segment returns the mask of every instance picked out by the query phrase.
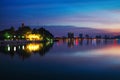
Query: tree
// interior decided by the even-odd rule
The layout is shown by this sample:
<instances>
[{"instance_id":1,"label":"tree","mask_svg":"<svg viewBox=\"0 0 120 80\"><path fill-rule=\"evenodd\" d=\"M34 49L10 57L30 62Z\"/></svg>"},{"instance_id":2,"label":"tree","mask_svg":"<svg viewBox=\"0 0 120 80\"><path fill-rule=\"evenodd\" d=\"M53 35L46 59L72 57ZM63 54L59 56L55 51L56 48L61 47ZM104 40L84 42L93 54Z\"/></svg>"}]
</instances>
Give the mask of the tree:
<instances>
[{"instance_id":1,"label":"tree","mask_svg":"<svg viewBox=\"0 0 120 80\"><path fill-rule=\"evenodd\" d=\"M39 34L41 34L43 38L44 41L46 41L54 38L54 36L47 30L43 28L39 28L38 30Z\"/></svg>"}]
</instances>

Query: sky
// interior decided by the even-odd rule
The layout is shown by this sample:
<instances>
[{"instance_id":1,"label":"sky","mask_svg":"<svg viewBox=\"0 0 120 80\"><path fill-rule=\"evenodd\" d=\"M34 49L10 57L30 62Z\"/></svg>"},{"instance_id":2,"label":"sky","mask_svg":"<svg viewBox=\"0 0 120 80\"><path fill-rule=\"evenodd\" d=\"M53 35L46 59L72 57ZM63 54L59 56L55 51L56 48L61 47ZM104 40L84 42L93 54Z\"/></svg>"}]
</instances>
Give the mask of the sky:
<instances>
[{"instance_id":1,"label":"sky","mask_svg":"<svg viewBox=\"0 0 120 80\"><path fill-rule=\"evenodd\" d=\"M24 23L27 25L33 26L50 25L70 25L78 27L85 27L103 29L107 29L112 31L114 28L114 31L120 31L120 0L0 0L0 28L6 28L11 26L18 27L22 24L20 23Z\"/></svg>"}]
</instances>

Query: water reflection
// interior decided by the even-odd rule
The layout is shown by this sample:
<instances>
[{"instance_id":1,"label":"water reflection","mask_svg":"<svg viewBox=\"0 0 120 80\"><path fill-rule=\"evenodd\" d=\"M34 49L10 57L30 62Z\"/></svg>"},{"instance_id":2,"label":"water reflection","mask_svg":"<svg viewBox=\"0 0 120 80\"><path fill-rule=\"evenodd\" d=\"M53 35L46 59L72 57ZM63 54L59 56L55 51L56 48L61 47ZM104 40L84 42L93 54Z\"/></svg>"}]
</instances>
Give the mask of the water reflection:
<instances>
[{"instance_id":1,"label":"water reflection","mask_svg":"<svg viewBox=\"0 0 120 80\"><path fill-rule=\"evenodd\" d=\"M16 80L20 75L18 74L21 74L22 78L27 76L27 78L34 79L36 76L37 75L43 80L44 77L48 76L48 78L53 78L58 77L59 79L62 75L63 77L67 76L69 77L68 80L71 79L72 76L75 77L73 80L79 77L83 80L89 80L89 78L90 77L94 78L95 77L97 79L90 79L91 80L98 80L99 78L102 80L109 80L112 76L112 79L110 80L120 80L118 79L114 79L116 76L117 74L117 78L119 78L120 70L120 40L112 39L114 40L104 39L61 39L57 42L53 43L46 42L48 43L32 43L20 45L9 45L11 44L3 45L1 43L0 48L0 53L3 53L12 57L14 57L14 59L9 59L8 56L0 55L1 66L0 67L1 74L3 74L6 76L11 76L15 77L15 76L11 74L16 74ZM21 59L29 58L28 59L24 61L24 62L18 59L18 55ZM41 58L41 57L37 56L40 54L41 56L45 55L45 56ZM107 79L103 78L107 75ZM86 78L88 79L84 79L84 77ZM32 77L33 75L33 78L30 77ZM17 58L16 56L17 54Z\"/></svg>"},{"instance_id":2,"label":"water reflection","mask_svg":"<svg viewBox=\"0 0 120 80\"><path fill-rule=\"evenodd\" d=\"M31 44L27 44L26 47L26 51L30 52L31 53L38 51L42 49L43 49L43 44L42 43L38 44L34 43L29 43Z\"/></svg>"},{"instance_id":3,"label":"water reflection","mask_svg":"<svg viewBox=\"0 0 120 80\"><path fill-rule=\"evenodd\" d=\"M115 46L120 44L120 40L115 40L117 39L112 40L111 38L111 40L107 39L83 39L85 40L77 38L75 39L59 39L59 41L57 42L55 42L54 48L53 45L54 44L49 42L45 43L31 43L18 45L16 44L10 45L12 44L2 45L0 47L0 52L10 56L13 57L16 55L20 56L20 58L24 59L29 57L34 54L36 54L36 53L41 55L42 56L43 56L53 47L53 51L51 52L64 53L62 52L67 53L74 53L80 51L78 52L83 51L81 52L86 51L94 50L98 49L103 48L105 49L103 49L99 51L98 52L99 52L103 51L102 53L107 52L109 52L104 50L109 50L105 48L109 47L111 47L111 46L115 48L114 50L118 49L119 45L117 48ZM97 52L93 52L96 54ZM113 49L114 48L110 49L113 50ZM111 52L112 52L114 51L109 51Z\"/></svg>"},{"instance_id":4,"label":"water reflection","mask_svg":"<svg viewBox=\"0 0 120 80\"><path fill-rule=\"evenodd\" d=\"M11 45L9 44L5 45L1 45L0 48L0 52L6 54L6 55L10 55L12 57L16 55L18 55L22 58L24 59L29 57L33 54L38 53L42 56L44 56L46 52L48 52L53 45L53 43L52 43L46 42L48 43L31 43L20 45L15 44Z\"/></svg>"},{"instance_id":5,"label":"water reflection","mask_svg":"<svg viewBox=\"0 0 120 80\"><path fill-rule=\"evenodd\" d=\"M113 44L114 42L115 41L119 42L118 41L120 42L120 41L115 39L113 40L114 39L109 40L111 39L81 39L77 38L75 39L59 39L58 43L57 41L58 46L61 45L65 44L66 42L68 46L68 48L73 48L75 46L93 46L106 45Z\"/></svg>"}]
</instances>

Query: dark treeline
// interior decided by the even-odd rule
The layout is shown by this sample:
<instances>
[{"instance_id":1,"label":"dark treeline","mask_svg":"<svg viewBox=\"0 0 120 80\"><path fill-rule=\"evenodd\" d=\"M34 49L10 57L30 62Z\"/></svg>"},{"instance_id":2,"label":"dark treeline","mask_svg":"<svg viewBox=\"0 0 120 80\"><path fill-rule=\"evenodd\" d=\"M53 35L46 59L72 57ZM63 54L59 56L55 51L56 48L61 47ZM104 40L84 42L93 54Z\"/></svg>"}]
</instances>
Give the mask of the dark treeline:
<instances>
[{"instance_id":1,"label":"dark treeline","mask_svg":"<svg viewBox=\"0 0 120 80\"><path fill-rule=\"evenodd\" d=\"M24 26L24 24L21 25L23 26L20 26L16 31L14 27L11 27L11 28L0 31L0 40L6 40L4 39L14 40L18 40L25 39L25 34L29 33L34 34L40 34L43 38L43 40L47 40L48 37L50 39L54 38L54 36L47 30L41 27L42 28L36 29L37 28L32 29L28 26ZM46 38L46 37L47 37L47 38Z\"/></svg>"}]
</instances>

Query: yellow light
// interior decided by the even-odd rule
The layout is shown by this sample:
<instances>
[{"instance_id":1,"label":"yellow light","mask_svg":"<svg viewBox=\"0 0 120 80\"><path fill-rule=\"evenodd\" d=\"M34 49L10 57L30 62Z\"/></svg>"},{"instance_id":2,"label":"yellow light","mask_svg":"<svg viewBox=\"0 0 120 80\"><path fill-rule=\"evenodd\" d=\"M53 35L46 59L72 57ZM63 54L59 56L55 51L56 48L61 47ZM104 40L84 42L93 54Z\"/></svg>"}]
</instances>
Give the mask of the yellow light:
<instances>
[{"instance_id":1,"label":"yellow light","mask_svg":"<svg viewBox=\"0 0 120 80\"><path fill-rule=\"evenodd\" d=\"M39 34L26 34L26 39L31 41L34 40L43 40L43 37Z\"/></svg>"},{"instance_id":2,"label":"yellow light","mask_svg":"<svg viewBox=\"0 0 120 80\"><path fill-rule=\"evenodd\" d=\"M26 50L30 52L37 51L41 50L43 48L43 44L41 43L42 44L31 43L27 45L26 46Z\"/></svg>"}]
</instances>

